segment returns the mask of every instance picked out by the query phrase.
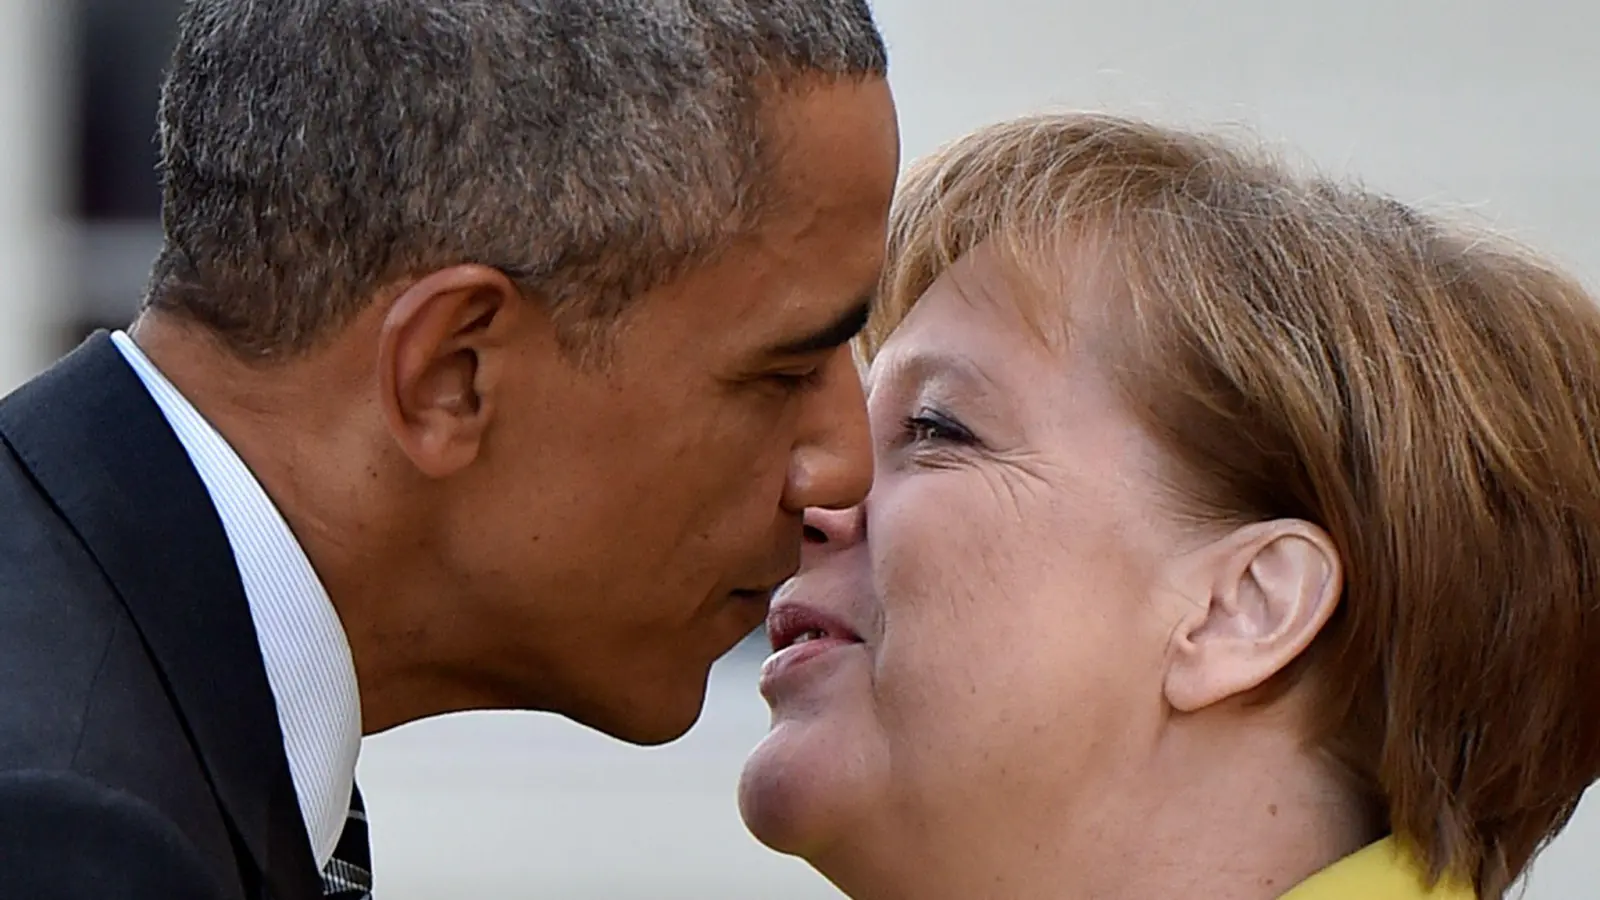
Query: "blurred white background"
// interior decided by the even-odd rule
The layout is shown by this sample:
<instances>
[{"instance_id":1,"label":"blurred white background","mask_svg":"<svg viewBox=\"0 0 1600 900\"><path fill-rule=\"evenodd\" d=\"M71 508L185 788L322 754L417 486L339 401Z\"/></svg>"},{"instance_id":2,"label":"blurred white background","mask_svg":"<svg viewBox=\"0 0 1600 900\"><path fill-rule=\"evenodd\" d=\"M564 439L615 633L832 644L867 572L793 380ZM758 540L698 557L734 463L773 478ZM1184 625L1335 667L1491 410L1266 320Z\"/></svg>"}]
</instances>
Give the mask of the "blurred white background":
<instances>
[{"instance_id":1,"label":"blurred white background","mask_svg":"<svg viewBox=\"0 0 1600 900\"><path fill-rule=\"evenodd\" d=\"M982 122L1046 107L1103 108L1184 123L1248 128L1331 171L1359 173L1371 184L1427 206L1470 210L1556 255L1594 287L1600 285L1600 5L1587 0L1447 2L1443 0L1219 0L1206 4L1161 0L1095 4L1032 0L877 0L877 9L888 38L908 160ZM372 814L380 900L434 900L486 896L513 898L749 898L800 900L838 896L804 866L766 852L745 835L732 795L742 756L765 730L765 711L753 691L758 653L746 649L718 667L704 722L682 742L651 750L622 746L548 716L479 714L417 724L367 741L360 775ZM0 0L0 220L0 389L13 385L61 353L85 326L119 323L132 311L157 237L147 213L72 199L83 168L81 78L117 38L83 44L85 27L60 0ZM1536 867L1525 894L1532 900L1600 898L1600 811L1592 801ZM170 15L171 0L78 0L106 17Z\"/></svg>"}]
</instances>

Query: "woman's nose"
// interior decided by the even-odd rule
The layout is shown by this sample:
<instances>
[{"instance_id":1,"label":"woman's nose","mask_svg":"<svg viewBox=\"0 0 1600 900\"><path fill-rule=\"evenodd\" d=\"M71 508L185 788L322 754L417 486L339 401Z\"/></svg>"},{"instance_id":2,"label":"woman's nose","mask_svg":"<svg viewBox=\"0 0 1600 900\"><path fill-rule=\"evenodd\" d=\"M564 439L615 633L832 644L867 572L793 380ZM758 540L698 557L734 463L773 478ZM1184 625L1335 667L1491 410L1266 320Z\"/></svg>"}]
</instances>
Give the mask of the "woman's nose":
<instances>
[{"instance_id":1,"label":"woman's nose","mask_svg":"<svg viewBox=\"0 0 1600 900\"><path fill-rule=\"evenodd\" d=\"M809 508L804 515L804 555L811 556L836 552L855 546L865 540L865 522L864 507L860 504L843 509Z\"/></svg>"}]
</instances>

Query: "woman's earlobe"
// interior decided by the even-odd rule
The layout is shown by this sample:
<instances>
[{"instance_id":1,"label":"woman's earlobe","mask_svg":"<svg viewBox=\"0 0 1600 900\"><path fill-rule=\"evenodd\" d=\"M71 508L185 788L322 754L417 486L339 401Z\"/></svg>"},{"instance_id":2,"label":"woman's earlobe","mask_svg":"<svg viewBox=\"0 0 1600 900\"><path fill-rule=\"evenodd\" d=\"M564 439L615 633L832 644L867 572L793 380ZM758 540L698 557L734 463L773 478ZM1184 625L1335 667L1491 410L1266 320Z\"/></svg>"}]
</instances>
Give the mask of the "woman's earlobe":
<instances>
[{"instance_id":1,"label":"woman's earlobe","mask_svg":"<svg viewBox=\"0 0 1600 900\"><path fill-rule=\"evenodd\" d=\"M1204 550L1194 598L1194 613L1181 620L1172 637L1165 687L1168 703L1181 712L1194 712L1248 692L1268 682L1310 646L1336 608L1342 593L1342 569L1334 543L1320 528L1300 520L1275 520L1238 529Z\"/></svg>"}]
</instances>

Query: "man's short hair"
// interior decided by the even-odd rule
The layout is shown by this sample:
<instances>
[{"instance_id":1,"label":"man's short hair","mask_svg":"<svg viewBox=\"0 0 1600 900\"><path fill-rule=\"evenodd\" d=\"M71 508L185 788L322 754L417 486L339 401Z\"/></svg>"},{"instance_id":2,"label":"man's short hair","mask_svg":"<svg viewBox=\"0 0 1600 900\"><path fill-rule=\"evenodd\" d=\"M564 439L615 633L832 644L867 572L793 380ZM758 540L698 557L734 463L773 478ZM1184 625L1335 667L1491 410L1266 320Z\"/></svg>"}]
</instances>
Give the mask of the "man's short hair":
<instances>
[{"instance_id":1,"label":"man's short hair","mask_svg":"<svg viewBox=\"0 0 1600 900\"><path fill-rule=\"evenodd\" d=\"M160 107L164 242L145 303L199 321L243 356L268 357L301 353L356 315L383 285L449 265L475 262L500 269L569 320L605 320L639 292L669 281L756 225L770 202L762 99L824 79L884 76L886 49L864 0L224 0L191 0L184 12Z\"/></svg>"}]
</instances>

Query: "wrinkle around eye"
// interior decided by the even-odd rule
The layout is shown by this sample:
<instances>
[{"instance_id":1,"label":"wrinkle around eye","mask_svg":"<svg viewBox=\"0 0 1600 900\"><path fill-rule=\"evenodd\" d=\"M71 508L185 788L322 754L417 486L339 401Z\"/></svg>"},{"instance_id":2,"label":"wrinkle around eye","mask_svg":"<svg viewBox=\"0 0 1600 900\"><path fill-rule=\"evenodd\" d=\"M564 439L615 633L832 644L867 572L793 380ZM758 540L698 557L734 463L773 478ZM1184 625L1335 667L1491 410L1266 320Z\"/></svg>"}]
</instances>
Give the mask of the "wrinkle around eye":
<instances>
[{"instance_id":1,"label":"wrinkle around eye","mask_svg":"<svg viewBox=\"0 0 1600 900\"><path fill-rule=\"evenodd\" d=\"M1003 503L1014 520L1020 522L1025 518L1024 506L1051 502L1048 494L1061 490L1058 467L1049 462L1044 454L1028 451L990 453L989 464L977 468L998 498L1003 498Z\"/></svg>"},{"instance_id":2,"label":"wrinkle around eye","mask_svg":"<svg viewBox=\"0 0 1600 900\"><path fill-rule=\"evenodd\" d=\"M1044 461L1042 456L1030 452L995 446L988 434L993 430L988 423L973 428L970 417L954 412L961 404L937 404L924 402L912 407L915 412L897 420L897 424L880 439L879 448L896 466L933 471L947 471L974 467L1013 466L1025 472L1039 467ZM913 433L920 427L919 420L935 417L947 420L947 428L960 433L937 437L918 437Z\"/></svg>"}]
</instances>

